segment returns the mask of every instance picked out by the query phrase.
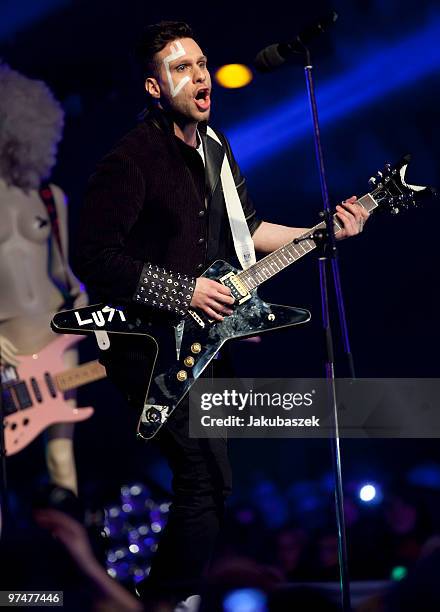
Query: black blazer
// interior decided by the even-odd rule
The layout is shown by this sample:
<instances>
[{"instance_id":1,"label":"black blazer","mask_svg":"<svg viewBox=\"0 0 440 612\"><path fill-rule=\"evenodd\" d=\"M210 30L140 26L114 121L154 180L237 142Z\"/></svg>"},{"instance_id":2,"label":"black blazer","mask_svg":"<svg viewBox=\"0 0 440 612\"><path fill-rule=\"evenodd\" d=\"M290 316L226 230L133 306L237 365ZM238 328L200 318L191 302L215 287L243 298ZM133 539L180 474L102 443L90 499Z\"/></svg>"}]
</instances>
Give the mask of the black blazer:
<instances>
[{"instance_id":1,"label":"black blazer","mask_svg":"<svg viewBox=\"0 0 440 612\"><path fill-rule=\"evenodd\" d=\"M162 111L149 112L146 119L124 137L103 159L90 179L81 216L75 264L77 274L100 299L127 302L134 300L148 264L153 262L167 273L178 272L193 280L216 258L231 259L234 255L233 243L226 211L220 178L223 155L227 154L251 234L260 224L246 189L246 184L224 135L216 132L224 147L206 135L206 123L198 124L205 155L205 168L199 153L174 135L172 123Z\"/></svg>"}]
</instances>

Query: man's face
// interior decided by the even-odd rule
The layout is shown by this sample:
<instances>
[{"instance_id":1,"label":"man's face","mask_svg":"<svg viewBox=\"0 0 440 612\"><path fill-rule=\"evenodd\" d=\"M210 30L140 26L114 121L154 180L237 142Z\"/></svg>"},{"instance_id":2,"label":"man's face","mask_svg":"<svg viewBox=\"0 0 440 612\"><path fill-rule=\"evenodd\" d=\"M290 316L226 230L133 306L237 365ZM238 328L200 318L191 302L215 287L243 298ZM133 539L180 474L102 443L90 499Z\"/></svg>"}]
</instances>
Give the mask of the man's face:
<instances>
[{"instance_id":1,"label":"man's face","mask_svg":"<svg viewBox=\"0 0 440 612\"><path fill-rule=\"evenodd\" d=\"M163 108L178 114L189 122L196 122L208 120L210 112L211 79L207 66L207 60L197 43L192 38L183 38L168 43L165 48L156 54L155 59L157 67L157 78L148 77L145 85L148 92L156 99L160 99L160 103Z\"/></svg>"}]
</instances>

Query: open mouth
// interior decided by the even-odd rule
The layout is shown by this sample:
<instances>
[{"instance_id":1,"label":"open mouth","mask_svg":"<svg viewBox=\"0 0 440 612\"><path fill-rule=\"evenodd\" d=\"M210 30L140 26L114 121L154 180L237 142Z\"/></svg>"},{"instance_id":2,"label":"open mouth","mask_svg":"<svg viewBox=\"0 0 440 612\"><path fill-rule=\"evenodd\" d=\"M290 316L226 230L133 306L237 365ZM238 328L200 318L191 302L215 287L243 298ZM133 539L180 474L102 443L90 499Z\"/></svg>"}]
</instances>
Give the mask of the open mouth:
<instances>
[{"instance_id":1,"label":"open mouth","mask_svg":"<svg viewBox=\"0 0 440 612\"><path fill-rule=\"evenodd\" d=\"M204 111L209 109L210 105L210 92L209 88L205 88L199 90L194 98L194 101L199 110L200 110Z\"/></svg>"}]
</instances>

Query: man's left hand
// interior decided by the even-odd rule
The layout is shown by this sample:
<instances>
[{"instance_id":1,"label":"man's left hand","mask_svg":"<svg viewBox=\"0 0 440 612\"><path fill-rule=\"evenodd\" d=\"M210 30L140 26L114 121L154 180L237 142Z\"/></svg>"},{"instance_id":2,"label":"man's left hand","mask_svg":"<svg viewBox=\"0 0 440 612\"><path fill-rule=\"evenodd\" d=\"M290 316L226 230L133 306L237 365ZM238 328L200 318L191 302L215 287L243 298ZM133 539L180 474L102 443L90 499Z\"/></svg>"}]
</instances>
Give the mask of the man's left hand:
<instances>
[{"instance_id":1,"label":"man's left hand","mask_svg":"<svg viewBox=\"0 0 440 612\"><path fill-rule=\"evenodd\" d=\"M353 196L344 201L339 205L336 206L336 213L338 218L342 223L342 229L335 235L338 240L347 238L358 234L363 231L364 226L369 217L369 213L361 206L357 202L357 196Z\"/></svg>"}]
</instances>

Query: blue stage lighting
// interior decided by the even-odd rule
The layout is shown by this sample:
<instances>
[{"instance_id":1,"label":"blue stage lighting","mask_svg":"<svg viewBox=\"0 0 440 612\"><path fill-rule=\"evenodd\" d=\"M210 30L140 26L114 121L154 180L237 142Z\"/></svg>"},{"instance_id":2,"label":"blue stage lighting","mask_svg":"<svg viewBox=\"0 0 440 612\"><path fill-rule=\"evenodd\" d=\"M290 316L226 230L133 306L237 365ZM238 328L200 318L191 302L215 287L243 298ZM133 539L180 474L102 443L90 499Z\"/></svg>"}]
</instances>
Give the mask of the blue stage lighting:
<instances>
[{"instance_id":1,"label":"blue stage lighting","mask_svg":"<svg viewBox=\"0 0 440 612\"><path fill-rule=\"evenodd\" d=\"M71 3L71 0L38 0L38 3L34 0L20 0L19 2L13 1L3 3L1 9L2 13L0 23L0 41L29 26L34 24L55 10L63 8Z\"/></svg>"},{"instance_id":2,"label":"blue stage lighting","mask_svg":"<svg viewBox=\"0 0 440 612\"><path fill-rule=\"evenodd\" d=\"M256 589L252 589L241 589L233 591L226 596L223 603L223 608L224 612L267 612L267 599L265 595L262 591Z\"/></svg>"},{"instance_id":3,"label":"blue stage lighting","mask_svg":"<svg viewBox=\"0 0 440 612\"><path fill-rule=\"evenodd\" d=\"M373 54L370 46L362 52L358 50L356 56L356 65L344 74L317 86L317 100L319 105L321 125L351 113L399 89L438 71L440 64L440 16L431 19L427 26L393 44L377 44ZM303 93L272 107L270 111L254 117L236 127L226 130L237 158L242 168L248 171L269 156L282 150L311 132L311 119L304 89ZM298 67L284 67L284 70L299 71Z\"/></svg>"},{"instance_id":4,"label":"blue stage lighting","mask_svg":"<svg viewBox=\"0 0 440 612\"><path fill-rule=\"evenodd\" d=\"M440 464L434 462L428 463L417 465L410 469L408 473L407 479L409 483L416 486L420 486L438 490L440 489Z\"/></svg>"}]
</instances>

